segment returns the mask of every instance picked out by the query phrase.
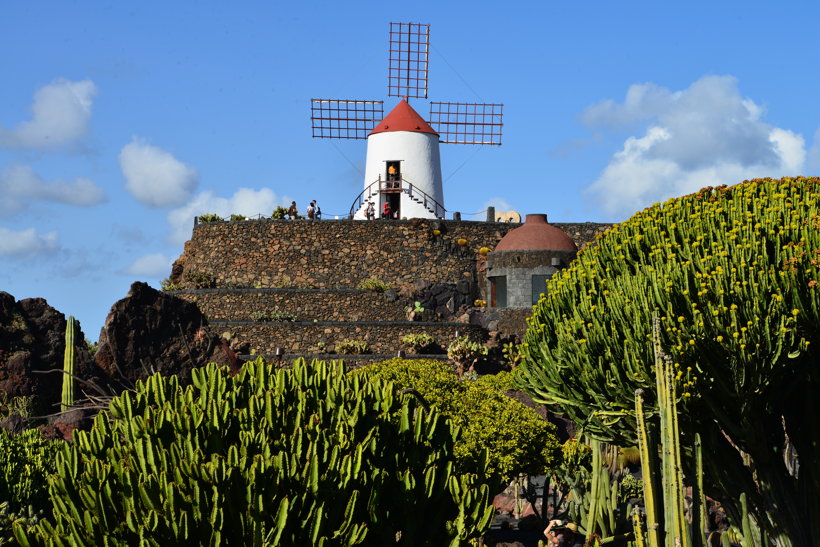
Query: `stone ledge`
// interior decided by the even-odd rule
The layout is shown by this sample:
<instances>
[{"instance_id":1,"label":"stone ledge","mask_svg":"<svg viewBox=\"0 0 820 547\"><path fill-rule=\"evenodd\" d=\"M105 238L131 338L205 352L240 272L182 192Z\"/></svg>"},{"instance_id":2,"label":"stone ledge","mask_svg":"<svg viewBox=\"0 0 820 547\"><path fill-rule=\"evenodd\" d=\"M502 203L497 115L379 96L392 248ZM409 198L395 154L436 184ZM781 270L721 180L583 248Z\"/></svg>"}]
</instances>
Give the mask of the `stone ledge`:
<instances>
[{"instance_id":1,"label":"stone ledge","mask_svg":"<svg viewBox=\"0 0 820 547\"><path fill-rule=\"evenodd\" d=\"M395 358L396 354L352 354L348 355L336 354L284 354L282 361L282 368L289 368L293 361L299 358L304 358L309 362L315 359L328 362L333 361L341 361L345 362L346 370L354 370L373 363L389 360ZM428 360L432 360L444 362L448 360L446 354L427 354L423 355L407 355L404 359L411 360L421 359ZM260 356L271 362L277 361L277 355L265 354L262 355L239 355L240 358L246 360L252 360Z\"/></svg>"},{"instance_id":2,"label":"stone ledge","mask_svg":"<svg viewBox=\"0 0 820 547\"><path fill-rule=\"evenodd\" d=\"M395 355L402 345L401 339L405 334L430 334L443 349L453 339L456 329L462 334L471 334L477 338L486 335L482 326L462 323L410 322L319 322L315 323L287 322L215 321L211 326L230 330L240 343L249 343L254 354L275 354L277 346L283 348L287 354L313 354L321 343L326 350L333 351L337 343L347 340L362 340L367 342L371 351L377 354Z\"/></svg>"}]
</instances>

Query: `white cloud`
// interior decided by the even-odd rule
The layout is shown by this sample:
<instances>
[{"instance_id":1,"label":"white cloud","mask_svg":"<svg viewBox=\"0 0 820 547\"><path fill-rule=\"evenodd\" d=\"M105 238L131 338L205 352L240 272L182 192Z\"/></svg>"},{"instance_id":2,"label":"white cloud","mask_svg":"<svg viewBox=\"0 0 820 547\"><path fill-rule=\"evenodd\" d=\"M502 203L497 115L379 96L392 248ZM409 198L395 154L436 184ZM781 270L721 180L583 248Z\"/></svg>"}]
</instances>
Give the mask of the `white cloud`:
<instances>
[{"instance_id":1,"label":"white cloud","mask_svg":"<svg viewBox=\"0 0 820 547\"><path fill-rule=\"evenodd\" d=\"M673 92L651 84L631 85L623 104L606 101L590 107L583 113L582 120L590 126L610 129L627 128L641 123L643 135L628 137L620 151L614 154L608 165L597 179L587 190L607 213L624 217L655 202L692 192L706 186L737 183L748 178L771 176L775 177L801 174L806 159L805 142L802 136L791 131L774 127L762 121L763 108L739 94L736 79L730 76L708 76L702 78L683 91Z\"/></svg>"},{"instance_id":2,"label":"white cloud","mask_svg":"<svg viewBox=\"0 0 820 547\"><path fill-rule=\"evenodd\" d=\"M33 119L19 123L13 130L0 127L0 147L51 150L69 147L86 134L91 113L93 98L97 91L95 84L89 80L75 82L64 79L58 79L40 88L35 94L31 110Z\"/></svg>"},{"instance_id":3,"label":"white cloud","mask_svg":"<svg viewBox=\"0 0 820 547\"><path fill-rule=\"evenodd\" d=\"M289 201L285 198L278 198L272 190L265 188L258 190L239 188L231 198L216 197L211 191L206 191L199 194L189 203L182 207L172 210L168 215L168 220L172 230L168 240L173 244L180 245L190 238L193 225L193 219L197 216L211 213L226 218L235 213L251 217L262 214L268 217L277 205L288 205Z\"/></svg>"},{"instance_id":4,"label":"white cloud","mask_svg":"<svg viewBox=\"0 0 820 547\"><path fill-rule=\"evenodd\" d=\"M124 269L121 273L134 276L154 278L159 277L167 277L170 273L172 263L174 259L166 256L160 253L154 253L137 258L131 265Z\"/></svg>"},{"instance_id":5,"label":"white cloud","mask_svg":"<svg viewBox=\"0 0 820 547\"><path fill-rule=\"evenodd\" d=\"M5 167L0 174L0 216L16 213L24 209L33 201L47 201L80 206L89 206L98 204L106 200L105 192L91 180L84 177L78 177L72 182L57 179L52 181L46 181L34 172L32 168L26 165L18 164L13 164Z\"/></svg>"},{"instance_id":6,"label":"white cloud","mask_svg":"<svg viewBox=\"0 0 820 547\"><path fill-rule=\"evenodd\" d=\"M52 254L59 250L59 246L58 235L56 231L50 232L43 234L37 234L34 228L30 228L22 231L15 231L0 227L0 256L10 256L22 258L29 258L43 254Z\"/></svg>"},{"instance_id":7,"label":"white cloud","mask_svg":"<svg viewBox=\"0 0 820 547\"><path fill-rule=\"evenodd\" d=\"M119 162L126 181L126 189L141 203L150 207L158 208L180 206L188 200L198 184L198 174L196 169L178 160L171 154L155 146L151 145L144 139L134 136L131 143L123 147L119 156Z\"/></svg>"},{"instance_id":8,"label":"white cloud","mask_svg":"<svg viewBox=\"0 0 820 547\"><path fill-rule=\"evenodd\" d=\"M807 163L808 167L814 175L820 174L820 127L815 132L812 141L812 145L808 152Z\"/></svg>"}]
</instances>

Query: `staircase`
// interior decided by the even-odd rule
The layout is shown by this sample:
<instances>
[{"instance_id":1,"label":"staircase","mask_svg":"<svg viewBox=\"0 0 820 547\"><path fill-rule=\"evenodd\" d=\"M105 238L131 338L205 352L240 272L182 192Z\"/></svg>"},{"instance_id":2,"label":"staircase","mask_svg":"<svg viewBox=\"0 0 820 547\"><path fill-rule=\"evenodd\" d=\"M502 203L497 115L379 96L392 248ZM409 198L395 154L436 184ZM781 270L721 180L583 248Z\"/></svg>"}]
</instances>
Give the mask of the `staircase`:
<instances>
[{"instance_id":1,"label":"staircase","mask_svg":"<svg viewBox=\"0 0 820 547\"><path fill-rule=\"evenodd\" d=\"M436 218L444 219L447 211L442 205L422 190L405 179L398 181L388 181L379 178L367 186L356 198L350 208L349 218L361 218L366 217L365 210L369 201L379 202L379 195L386 193L400 192L407 195L412 201L423 206L425 210ZM380 212L377 211L377 218Z\"/></svg>"}]
</instances>

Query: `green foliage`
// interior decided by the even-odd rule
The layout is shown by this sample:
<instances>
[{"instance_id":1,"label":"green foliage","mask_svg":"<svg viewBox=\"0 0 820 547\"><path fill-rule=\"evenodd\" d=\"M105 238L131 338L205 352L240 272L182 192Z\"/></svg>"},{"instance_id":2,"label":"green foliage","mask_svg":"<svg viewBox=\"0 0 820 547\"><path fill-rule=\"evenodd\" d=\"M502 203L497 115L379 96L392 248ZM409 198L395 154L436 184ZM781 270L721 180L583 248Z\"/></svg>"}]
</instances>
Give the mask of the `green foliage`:
<instances>
[{"instance_id":1,"label":"green foliage","mask_svg":"<svg viewBox=\"0 0 820 547\"><path fill-rule=\"evenodd\" d=\"M7 392L0 390L0 421L12 416L19 416L23 418L27 418L31 416L35 397L34 395L24 396L8 397Z\"/></svg>"},{"instance_id":2,"label":"green foliage","mask_svg":"<svg viewBox=\"0 0 820 547\"><path fill-rule=\"evenodd\" d=\"M432 335L425 333L418 333L416 334L412 333L404 336L401 338L402 343L411 348L414 352L419 353L433 349L436 345L436 339Z\"/></svg>"},{"instance_id":3,"label":"green foliage","mask_svg":"<svg viewBox=\"0 0 820 547\"><path fill-rule=\"evenodd\" d=\"M230 217L230 221L243 221L248 220L246 216L239 214L231 214Z\"/></svg>"},{"instance_id":4,"label":"green foliage","mask_svg":"<svg viewBox=\"0 0 820 547\"><path fill-rule=\"evenodd\" d=\"M275 219L280 220L285 218L287 214L287 210L285 207L281 206L277 206L273 211L271 217L273 219Z\"/></svg>"},{"instance_id":5,"label":"green foliage","mask_svg":"<svg viewBox=\"0 0 820 547\"><path fill-rule=\"evenodd\" d=\"M64 443L60 441L48 441L43 439L39 431L35 429L26 430L15 436L0 427L0 501L8 502L8 511L16 513L30 506L36 511L49 510L51 506L48 494L46 477L55 470L55 460L57 452Z\"/></svg>"},{"instance_id":6,"label":"green foliage","mask_svg":"<svg viewBox=\"0 0 820 547\"><path fill-rule=\"evenodd\" d=\"M209 272L188 271L183 274L183 283L187 286L194 289L201 289L212 288L215 286L216 280L215 276Z\"/></svg>"},{"instance_id":7,"label":"green foliage","mask_svg":"<svg viewBox=\"0 0 820 547\"><path fill-rule=\"evenodd\" d=\"M4 501L0 503L0 546L7 545L19 545L13 534L13 528L15 523L24 529L28 532L32 532L34 528L46 512L44 510L36 511L30 505L18 511L12 511L8 502Z\"/></svg>"},{"instance_id":8,"label":"green foliage","mask_svg":"<svg viewBox=\"0 0 820 547\"><path fill-rule=\"evenodd\" d=\"M222 217L216 214L204 214L198 217L198 221L201 223L206 223L219 222L223 221Z\"/></svg>"},{"instance_id":9,"label":"green foliage","mask_svg":"<svg viewBox=\"0 0 820 547\"><path fill-rule=\"evenodd\" d=\"M170 278L166 278L161 281L161 291L172 291L181 290L182 286L171 281Z\"/></svg>"},{"instance_id":10,"label":"green foliage","mask_svg":"<svg viewBox=\"0 0 820 547\"><path fill-rule=\"evenodd\" d=\"M508 364L514 368L519 364L523 357L522 349L520 344L513 342L508 342L503 344L502 349L502 353Z\"/></svg>"},{"instance_id":11,"label":"green foliage","mask_svg":"<svg viewBox=\"0 0 820 547\"><path fill-rule=\"evenodd\" d=\"M378 292L383 292L391 288L390 284L381 280L377 278L369 278L362 281L358 284L357 289L362 290L368 290Z\"/></svg>"},{"instance_id":12,"label":"green foliage","mask_svg":"<svg viewBox=\"0 0 820 547\"><path fill-rule=\"evenodd\" d=\"M251 312L250 316L251 320L255 321L276 322L292 322L297 320L297 316L287 310L271 309L271 310Z\"/></svg>"},{"instance_id":13,"label":"green foliage","mask_svg":"<svg viewBox=\"0 0 820 547\"><path fill-rule=\"evenodd\" d=\"M536 474L544 472L556 459L558 443L554 435L555 427L543 419L533 410L506 396L491 383L480 380L476 382L461 381L448 366L437 361L393 359L363 367L354 373L365 374L372 378L393 381L398 388L415 389L435 409L451 419L463 429L456 443L455 451L461 469L473 469L483 450L488 449L488 466L491 473L507 480L521 473Z\"/></svg>"},{"instance_id":14,"label":"green foliage","mask_svg":"<svg viewBox=\"0 0 820 547\"><path fill-rule=\"evenodd\" d=\"M348 339L335 343L335 351L340 354L366 354L371 351L367 342L363 340Z\"/></svg>"},{"instance_id":15,"label":"green foliage","mask_svg":"<svg viewBox=\"0 0 820 547\"><path fill-rule=\"evenodd\" d=\"M479 342L472 340L467 334L454 339L448 347L447 352L448 358L454 361L456 365L458 375L461 376L467 371L472 370L474 366L480 359L488 354L488 348Z\"/></svg>"},{"instance_id":16,"label":"green foliage","mask_svg":"<svg viewBox=\"0 0 820 547\"><path fill-rule=\"evenodd\" d=\"M585 249L571 267L550 279L547 292L535 308L526 337L522 379L539 402L560 404L564 412L596 437L626 445L635 443L636 418L633 402L635 390L655 386L650 326L653 314L660 318L660 342L672 359L686 445L690 447L695 432L702 436L706 488L736 515L740 512L728 505L746 491L751 512L797 544L807 544L820 535L820 522L811 515L820 514L820 402L816 396L820 384L815 347L820 347L820 271L820 179L753 180L731 187L710 188L645 209L603 235L595 245ZM645 408L651 415L658 412L657 401L648 397ZM793 454L798 454L800 473L796 475ZM748 466L742 463L737 449L744 451Z\"/></svg>"},{"instance_id":17,"label":"green foliage","mask_svg":"<svg viewBox=\"0 0 820 547\"><path fill-rule=\"evenodd\" d=\"M393 385L344 374L344 364L296 361L291 370L279 370L260 359L247 365L234 377L227 368L212 364L192 371L192 385L182 389L176 377L153 376L112 401L109 411L98 415L90 432L75 432L75 442L62 448L49 488L54 502L53 522L40 522L33 531L15 525L15 535L22 544L125 545L237 544L242 545L391 545L399 534L406 545L458 545L483 533L494 515L480 465L474 474L454 475L453 425L433 411L421 411L414 397L396 395Z\"/></svg>"},{"instance_id":18,"label":"green foliage","mask_svg":"<svg viewBox=\"0 0 820 547\"><path fill-rule=\"evenodd\" d=\"M405 311L409 313L421 313L425 311L425 309L422 305L420 301L416 301L412 304L408 304L405 308Z\"/></svg>"},{"instance_id":19,"label":"green foliage","mask_svg":"<svg viewBox=\"0 0 820 547\"><path fill-rule=\"evenodd\" d=\"M66 324L65 341L63 378L62 379L61 406L61 411L65 412L73 406L75 401L75 317L69 316Z\"/></svg>"},{"instance_id":20,"label":"green foliage","mask_svg":"<svg viewBox=\"0 0 820 547\"><path fill-rule=\"evenodd\" d=\"M511 390L517 390L518 388L513 374L506 371L501 371L495 374L486 374L479 377L476 381L479 383L493 388L500 392L505 392Z\"/></svg>"}]
</instances>

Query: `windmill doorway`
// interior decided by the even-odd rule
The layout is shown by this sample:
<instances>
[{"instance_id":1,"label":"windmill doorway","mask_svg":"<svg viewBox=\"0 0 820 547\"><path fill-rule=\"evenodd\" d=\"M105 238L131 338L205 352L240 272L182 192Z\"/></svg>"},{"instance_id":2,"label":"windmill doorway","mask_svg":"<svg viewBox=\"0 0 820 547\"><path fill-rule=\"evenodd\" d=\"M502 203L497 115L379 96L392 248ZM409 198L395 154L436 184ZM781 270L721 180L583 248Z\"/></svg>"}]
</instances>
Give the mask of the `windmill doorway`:
<instances>
[{"instance_id":1,"label":"windmill doorway","mask_svg":"<svg viewBox=\"0 0 820 547\"><path fill-rule=\"evenodd\" d=\"M401 161L386 161L386 165L385 180L387 181L386 188L388 190L400 190L402 178L401 171Z\"/></svg>"},{"instance_id":2,"label":"windmill doorway","mask_svg":"<svg viewBox=\"0 0 820 547\"><path fill-rule=\"evenodd\" d=\"M390 193L383 193L382 218L391 219L396 219L401 218L400 204L401 200L401 194L397 192ZM389 214L385 214L388 210L383 206L389 204Z\"/></svg>"}]
</instances>

